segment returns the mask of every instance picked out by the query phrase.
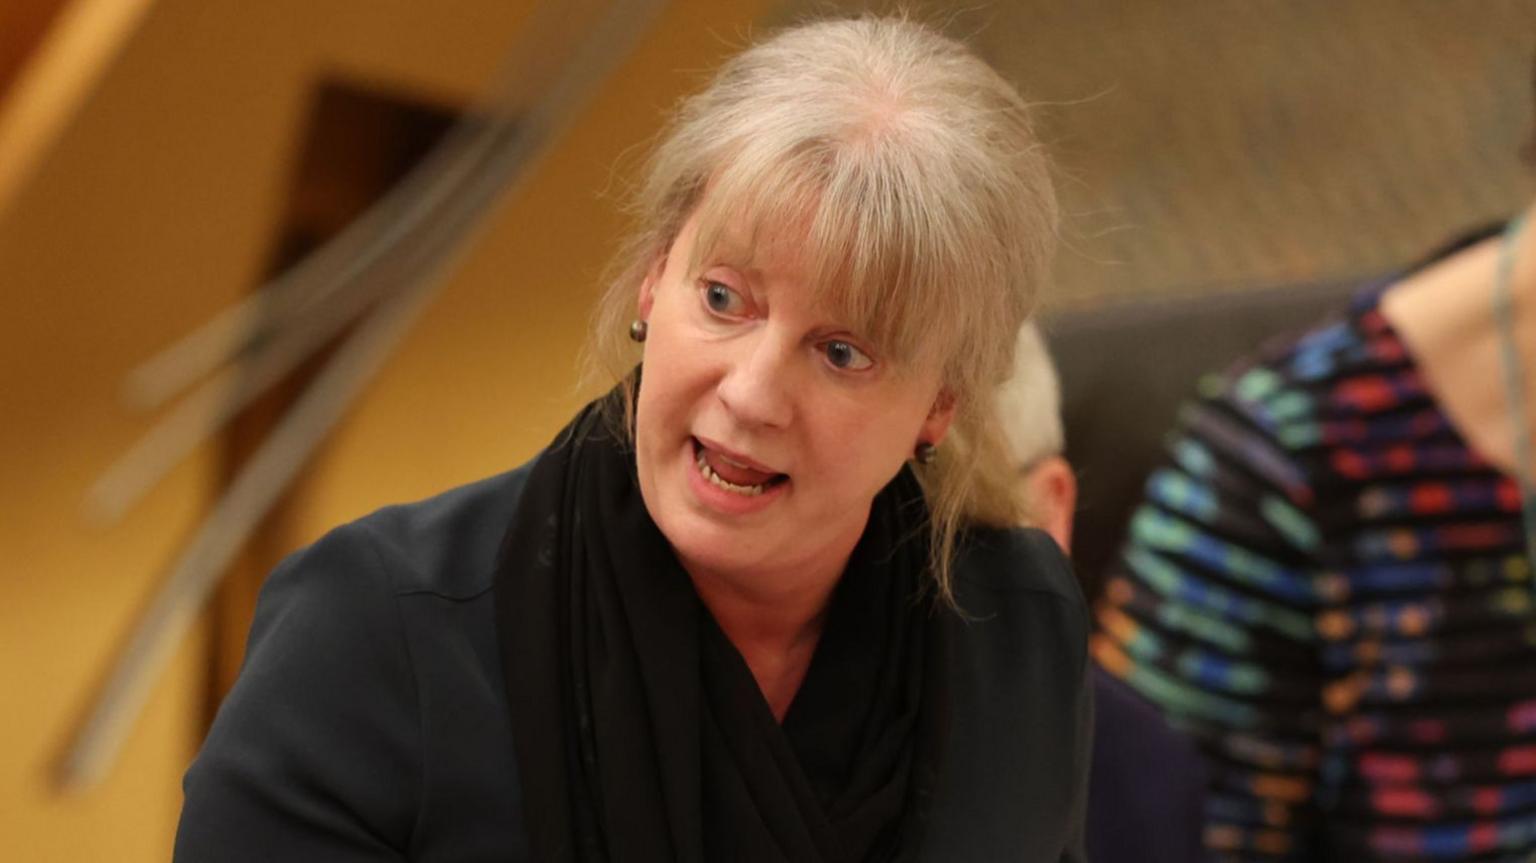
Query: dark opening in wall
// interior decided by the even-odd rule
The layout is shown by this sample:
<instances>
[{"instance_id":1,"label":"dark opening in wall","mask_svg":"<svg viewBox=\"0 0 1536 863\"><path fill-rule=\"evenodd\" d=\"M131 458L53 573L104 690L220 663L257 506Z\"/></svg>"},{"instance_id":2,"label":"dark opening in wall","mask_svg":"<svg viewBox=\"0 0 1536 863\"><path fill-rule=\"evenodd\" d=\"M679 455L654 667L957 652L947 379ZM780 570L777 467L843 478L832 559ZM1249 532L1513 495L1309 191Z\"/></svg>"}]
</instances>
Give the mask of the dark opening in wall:
<instances>
[{"instance_id":1,"label":"dark opening in wall","mask_svg":"<svg viewBox=\"0 0 1536 863\"><path fill-rule=\"evenodd\" d=\"M273 238L266 273L269 278L283 272L339 234L418 164L456 119L455 109L348 82L329 80L318 84L296 155L291 182ZM238 673L257 595L268 572L299 542L292 529L295 503L307 488L301 477L268 514L225 577L210 606L212 621L206 723L210 720ZM344 330L240 414L225 430L221 459L221 487L227 487L349 331Z\"/></svg>"}]
</instances>

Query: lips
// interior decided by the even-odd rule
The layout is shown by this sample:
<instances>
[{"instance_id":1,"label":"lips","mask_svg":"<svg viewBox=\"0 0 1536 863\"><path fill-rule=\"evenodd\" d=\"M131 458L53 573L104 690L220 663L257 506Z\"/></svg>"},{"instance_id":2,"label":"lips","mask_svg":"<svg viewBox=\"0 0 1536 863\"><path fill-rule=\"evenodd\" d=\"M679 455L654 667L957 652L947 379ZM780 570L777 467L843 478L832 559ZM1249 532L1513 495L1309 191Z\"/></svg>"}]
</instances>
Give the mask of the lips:
<instances>
[{"instance_id":1,"label":"lips","mask_svg":"<svg viewBox=\"0 0 1536 863\"><path fill-rule=\"evenodd\" d=\"M697 467L708 481L726 490L745 495L756 495L788 479L787 475L773 470L747 457L716 446L711 442L695 438L693 442Z\"/></svg>"}]
</instances>

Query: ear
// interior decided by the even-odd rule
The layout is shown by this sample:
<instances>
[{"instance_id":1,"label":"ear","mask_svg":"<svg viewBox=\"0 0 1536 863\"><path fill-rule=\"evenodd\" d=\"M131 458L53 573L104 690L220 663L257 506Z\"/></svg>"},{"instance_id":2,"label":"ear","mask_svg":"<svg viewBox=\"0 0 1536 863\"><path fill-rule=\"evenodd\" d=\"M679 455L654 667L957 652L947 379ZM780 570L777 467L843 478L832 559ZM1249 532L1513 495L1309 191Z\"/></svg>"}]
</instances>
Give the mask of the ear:
<instances>
[{"instance_id":1,"label":"ear","mask_svg":"<svg viewBox=\"0 0 1536 863\"><path fill-rule=\"evenodd\" d=\"M953 394L947 389L943 389L939 393L921 427L918 440L939 446L947 434L956 414L957 404Z\"/></svg>"},{"instance_id":2,"label":"ear","mask_svg":"<svg viewBox=\"0 0 1536 863\"><path fill-rule=\"evenodd\" d=\"M1065 553L1070 553L1073 519L1078 491L1075 475L1067 461L1059 456L1051 456L1040 461L1028 469L1021 479L1024 484L1031 517L1031 526L1038 527L1052 536Z\"/></svg>"},{"instance_id":3,"label":"ear","mask_svg":"<svg viewBox=\"0 0 1536 863\"><path fill-rule=\"evenodd\" d=\"M647 272L640 285L637 300L637 317L641 320L649 320L654 300L654 292L664 273L668 258L667 253L663 252L658 254Z\"/></svg>"}]
</instances>

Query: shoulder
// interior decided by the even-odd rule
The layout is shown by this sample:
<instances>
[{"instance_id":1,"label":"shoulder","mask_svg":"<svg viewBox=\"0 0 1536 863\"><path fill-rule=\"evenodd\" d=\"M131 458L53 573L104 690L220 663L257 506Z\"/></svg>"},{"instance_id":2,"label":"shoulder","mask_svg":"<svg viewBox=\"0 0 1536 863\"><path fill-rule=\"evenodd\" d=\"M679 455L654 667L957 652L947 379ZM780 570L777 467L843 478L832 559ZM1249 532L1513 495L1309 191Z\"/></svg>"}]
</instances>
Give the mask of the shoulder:
<instances>
[{"instance_id":1,"label":"shoulder","mask_svg":"<svg viewBox=\"0 0 1536 863\"><path fill-rule=\"evenodd\" d=\"M1402 341L1381 314L1379 301L1389 279L1365 285L1349 304L1305 330L1273 342L1225 369L1200 379L1196 396L1183 403L1167 447L1178 476L1159 469L1150 476L1147 490L1180 493L1189 484L1231 490L1254 483L1276 491L1293 504L1308 506L1323 475L1332 474L1328 452L1355 439L1380 436L1373 423L1421 400L1421 389Z\"/></svg>"},{"instance_id":2,"label":"shoulder","mask_svg":"<svg viewBox=\"0 0 1536 863\"><path fill-rule=\"evenodd\" d=\"M377 569L384 580L382 587L395 594L428 593L462 600L490 591L502 537L519 501L532 462L515 469L416 502L388 506L330 532L318 542L294 556L295 564L312 568L316 564L353 564Z\"/></svg>"},{"instance_id":3,"label":"shoulder","mask_svg":"<svg viewBox=\"0 0 1536 863\"><path fill-rule=\"evenodd\" d=\"M956 603L971 635L990 635L1026 652L1045 646L1042 641L1067 650L1076 660L1083 660L1089 623L1085 597L1071 565L1053 539L1042 531L1030 528L1012 529L976 528L968 531L958 552L954 571Z\"/></svg>"},{"instance_id":4,"label":"shoulder","mask_svg":"<svg viewBox=\"0 0 1536 863\"><path fill-rule=\"evenodd\" d=\"M1035 594L1043 598L1053 598L1069 603L1082 603L1082 593L1069 562L1055 541L1043 531L1032 528L1005 529L991 528L972 528L966 532L957 554L954 577L967 588L1010 594Z\"/></svg>"},{"instance_id":5,"label":"shoulder","mask_svg":"<svg viewBox=\"0 0 1536 863\"><path fill-rule=\"evenodd\" d=\"M527 470L526 466L415 503L386 507L353 522L337 527L309 546L290 555L270 575L263 586L250 636L250 651L258 651L270 644L322 646L327 652L374 651L387 644L393 647L374 656L404 656L398 600L403 596L426 593L453 599L468 599L490 593L500 539L518 499ZM306 651L283 649L281 657Z\"/></svg>"},{"instance_id":6,"label":"shoulder","mask_svg":"<svg viewBox=\"0 0 1536 863\"><path fill-rule=\"evenodd\" d=\"M1311 419L1355 415L1413 395L1402 387L1414 365L1403 341L1383 313L1381 302L1388 288L1396 282L1390 277L1364 284L1349 303L1305 329L1272 342L1219 373L1206 376L1199 384L1200 400L1222 404L1296 446L1316 442L1286 434Z\"/></svg>"},{"instance_id":7,"label":"shoulder","mask_svg":"<svg viewBox=\"0 0 1536 863\"><path fill-rule=\"evenodd\" d=\"M353 656L335 669L343 677L352 660L396 663L392 674L409 677L412 665L406 645L409 615L404 611L420 604L402 600L434 596L457 602L490 596L501 536L516 504L526 472L526 466L416 503L388 507L332 530L312 544L286 557L264 582L249 635L246 667L237 691L251 671L306 655Z\"/></svg>"},{"instance_id":8,"label":"shoulder","mask_svg":"<svg viewBox=\"0 0 1536 863\"><path fill-rule=\"evenodd\" d=\"M520 822L497 814L517 810L518 776L505 714L491 605L491 587L501 536L516 506L527 471L525 467L412 504L388 507L336 529L284 561L267 579L257 606L243 667L185 781L186 798L178 840L178 858L229 859L228 836L242 836L244 859L360 859L361 848L380 858L396 849L446 843L462 851L468 841L510 850L522 847ZM486 804L465 808L465 798Z\"/></svg>"},{"instance_id":9,"label":"shoulder","mask_svg":"<svg viewBox=\"0 0 1536 863\"><path fill-rule=\"evenodd\" d=\"M1353 413L1394 395L1394 388L1386 383L1373 387L1372 383L1401 370L1409 361L1403 344L1381 314L1379 301L1388 280L1365 285L1348 305L1300 332L1276 340L1220 372L1201 379L1195 404L1221 409L1288 449L1302 448L1318 443L1318 423Z\"/></svg>"}]
</instances>

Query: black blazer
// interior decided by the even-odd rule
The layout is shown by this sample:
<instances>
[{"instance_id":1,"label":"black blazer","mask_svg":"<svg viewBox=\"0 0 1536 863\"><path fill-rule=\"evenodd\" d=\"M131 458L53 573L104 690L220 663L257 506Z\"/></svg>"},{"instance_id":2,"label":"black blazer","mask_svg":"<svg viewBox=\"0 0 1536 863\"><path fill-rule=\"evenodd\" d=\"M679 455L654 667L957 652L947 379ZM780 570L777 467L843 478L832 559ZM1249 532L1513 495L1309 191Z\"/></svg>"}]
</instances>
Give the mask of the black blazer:
<instances>
[{"instance_id":1,"label":"black blazer","mask_svg":"<svg viewBox=\"0 0 1536 863\"><path fill-rule=\"evenodd\" d=\"M176 843L177 861L209 861L529 861L522 811L520 787L495 627L491 594L497 551L528 471L526 467L418 503L387 508L336 530L278 566L262 591L242 671L184 781L185 801ZM1081 594L1064 558L1044 533L980 531L970 538L956 568L958 597L969 619L954 618L950 669L953 719L921 856L931 861L1080 861L1091 733L1091 690L1085 685L1087 616Z\"/></svg>"}]
</instances>

